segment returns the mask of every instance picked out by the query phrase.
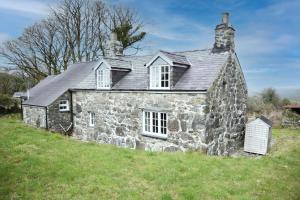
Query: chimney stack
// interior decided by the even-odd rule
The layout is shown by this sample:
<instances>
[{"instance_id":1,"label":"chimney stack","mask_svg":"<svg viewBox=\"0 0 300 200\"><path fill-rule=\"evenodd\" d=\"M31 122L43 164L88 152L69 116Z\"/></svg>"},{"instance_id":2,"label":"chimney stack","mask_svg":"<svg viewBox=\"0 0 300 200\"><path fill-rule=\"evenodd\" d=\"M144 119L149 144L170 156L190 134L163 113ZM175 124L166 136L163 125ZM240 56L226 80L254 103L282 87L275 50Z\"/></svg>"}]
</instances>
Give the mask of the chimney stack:
<instances>
[{"instance_id":1,"label":"chimney stack","mask_svg":"<svg viewBox=\"0 0 300 200\"><path fill-rule=\"evenodd\" d=\"M108 43L107 42L106 56L109 57L115 57L122 56L123 54L123 46L121 42L117 40L117 34L114 32L112 32L110 36L110 39Z\"/></svg>"},{"instance_id":2,"label":"chimney stack","mask_svg":"<svg viewBox=\"0 0 300 200\"><path fill-rule=\"evenodd\" d=\"M234 36L235 30L231 25L229 22L229 13L225 12L224 14L223 12L221 24L217 25L215 29L215 42L213 50L213 52L218 52L231 51L229 50L234 51L235 46L234 43Z\"/></svg>"}]
</instances>

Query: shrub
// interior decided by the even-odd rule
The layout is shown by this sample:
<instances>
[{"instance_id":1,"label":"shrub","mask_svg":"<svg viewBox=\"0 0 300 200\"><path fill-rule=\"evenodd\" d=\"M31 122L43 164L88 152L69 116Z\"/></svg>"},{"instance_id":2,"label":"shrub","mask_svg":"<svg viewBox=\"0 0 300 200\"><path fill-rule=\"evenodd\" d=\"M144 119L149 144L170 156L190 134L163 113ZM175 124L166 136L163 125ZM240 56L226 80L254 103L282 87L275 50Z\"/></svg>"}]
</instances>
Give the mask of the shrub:
<instances>
[{"instance_id":1,"label":"shrub","mask_svg":"<svg viewBox=\"0 0 300 200\"><path fill-rule=\"evenodd\" d=\"M3 114L15 112L19 111L18 101L9 96L10 95L4 94L0 94L0 113Z\"/></svg>"}]
</instances>

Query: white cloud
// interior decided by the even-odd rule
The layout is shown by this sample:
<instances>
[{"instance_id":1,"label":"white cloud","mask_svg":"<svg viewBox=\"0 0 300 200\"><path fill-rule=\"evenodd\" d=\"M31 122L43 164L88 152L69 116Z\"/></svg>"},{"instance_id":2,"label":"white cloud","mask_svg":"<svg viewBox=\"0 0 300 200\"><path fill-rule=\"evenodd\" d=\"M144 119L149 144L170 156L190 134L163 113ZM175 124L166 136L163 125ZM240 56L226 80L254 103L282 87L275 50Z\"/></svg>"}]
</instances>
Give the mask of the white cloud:
<instances>
[{"instance_id":1,"label":"white cloud","mask_svg":"<svg viewBox=\"0 0 300 200\"><path fill-rule=\"evenodd\" d=\"M291 15L291 13L298 14L299 17L299 11L300 1L298 0L291 0L287 1L283 0L285 1L280 1L270 5L262 9L257 11L257 14L265 15L265 16L267 15L271 17L278 17L291 18L289 19L295 18L295 15Z\"/></svg>"},{"instance_id":2,"label":"white cloud","mask_svg":"<svg viewBox=\"0 0 300 200\"><path fill-rule=\"evenodd\" d=\"M258 33L252 32L251 34L245 35L238 37L236 42L237 44L237 50L241 55L245 55L249 56L256 55L265 54L280 53L281 51L288 50L296 43L294 42L299 40L299 36L287 34L274 37L272 33L273 32L265 33Z\"/></svg>"},{"instance_id":3,"label":"white cloud","mask_svg":"<svg viewBox=\"0 0 300 200\"><path fill-rule=\"evenodd\" d=\"M244 73L248 75L251 74L255 75L257 74L266 73L279 71L277 70L279 69L269 68L263 67L265 68L247 69L246 70L245 68Z\"/></svg>"},{"instance_id":4,"label":"white cloud","mask_svg":"<svg viewBox=\"0 0 300 200\"><path fill-rule=\"evenodd\" d=\"M7 10L16 12L20 12L29 14L38 15L44 15L48 14L49 9L48 5L43 2L34 0L0 0L0 10Z\"/></svg>"}]
</instances>

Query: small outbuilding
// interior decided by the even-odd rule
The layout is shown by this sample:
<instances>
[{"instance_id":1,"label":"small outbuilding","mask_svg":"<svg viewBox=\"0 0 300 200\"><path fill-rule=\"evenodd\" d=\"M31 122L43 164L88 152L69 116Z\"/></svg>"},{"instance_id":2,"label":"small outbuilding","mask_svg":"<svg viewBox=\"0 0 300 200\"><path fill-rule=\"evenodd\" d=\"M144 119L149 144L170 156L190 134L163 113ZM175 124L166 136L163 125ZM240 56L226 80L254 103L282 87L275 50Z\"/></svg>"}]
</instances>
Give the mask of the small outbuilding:
<instances>
[{"instance_id":1,"label":"small outbuilding","mask_svg":"<svg viewBox=\"0 0 300 200\"><path fill-rule=\"evenodd\" d=\"M289 109L293 112L299 115L300 115L300 104L296 104L292 105L288 105L283 107L283 108L288 109Z\"/></svg>"},{"instance_id":2,"label":"small outbuilding","mask_svg":"<svg viewBox=\"0 0 300 200\"><path fill-rule=\"evenodd\" d=\"M244 151L252 153L260 154L264 155L269 151L271 143L272 129L272 122L264 116L261 116L246 124L246 129L244 147Z\"/></svg>"}]
</instances>

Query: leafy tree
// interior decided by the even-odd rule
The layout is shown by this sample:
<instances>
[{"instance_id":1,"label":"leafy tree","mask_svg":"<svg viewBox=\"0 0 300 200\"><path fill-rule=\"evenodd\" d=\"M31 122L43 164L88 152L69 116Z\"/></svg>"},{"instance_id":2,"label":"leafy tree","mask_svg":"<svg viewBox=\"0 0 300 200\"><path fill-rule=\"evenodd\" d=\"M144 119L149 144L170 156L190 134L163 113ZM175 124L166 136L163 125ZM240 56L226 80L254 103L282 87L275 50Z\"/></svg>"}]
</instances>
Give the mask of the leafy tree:
<instances>
[{"instance_id":1,"label":"leafy tree","mask_svg":"<svg viewBox=\"0 0 300 200\"><path fill-rule=\"evenodd\" d=\"M289 99L285 98L283 100L282 98L281 105L284 106L292 104L291 103L291 101Z\"/></svg>"},{"instance_id":2,"label":"leafy tree","mask_svg":"<svg viewBox=\"0 0 300 200\"><path fill-rule=\"evenodd\" d=\"M29 86L33 86L31 85L33 84L31 80L28 80L28 78L24 77L19 74L15 74L1 73L0 71L0 94L5 94L11 96L15 92L21 91L25 91L29 83Z\"/></svg>"},{"instance_id":3,"label":"leafy tree","mask_svg":"<svg viewBox=\"0 0 300 200\"><path fill-rule=\"evenodd\" d=\"M110 13L110 25L108 26L111 31L116 33L118 39L122 44L125 51L128 48L133 48L137 50L137 51L141 48L138 46L134 46L137 42L142 40L146 36L146 32L140 32L140 29L142 29L143 24L139 21L137 15L129 9L124 7L113 7L109 13Z\"/></svg>"},{"instance_id":4,"label":"leafy tree","mask_svg":"<svg viewBox=\"0 0 300 200\"><path fill-rule=\"evenodd\" d=\"M260 93L262 99L265 104L271 104L276 107L278 107L280 102L280 98L275 89L271 88L266 88L268 89L264 89L261 94Z\"/></svg>"}]
</instances>

